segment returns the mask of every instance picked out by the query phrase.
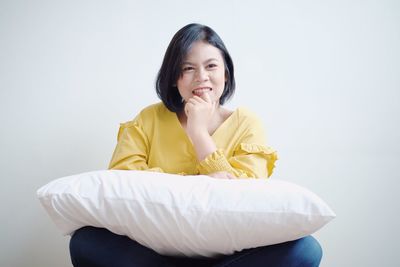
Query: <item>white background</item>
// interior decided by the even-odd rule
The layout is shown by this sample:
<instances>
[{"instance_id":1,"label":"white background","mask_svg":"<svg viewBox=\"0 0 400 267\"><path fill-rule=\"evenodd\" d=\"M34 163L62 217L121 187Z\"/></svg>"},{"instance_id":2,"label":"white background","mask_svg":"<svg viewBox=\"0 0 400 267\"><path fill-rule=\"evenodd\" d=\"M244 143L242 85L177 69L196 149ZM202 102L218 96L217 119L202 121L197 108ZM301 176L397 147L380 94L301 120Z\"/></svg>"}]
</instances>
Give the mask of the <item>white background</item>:
<instances>
[{"instance_id":1,"label":"white background","mask_svg":"<svg viewBox=\"0 0 400 267\"><path fill-rule=\"evenodd\" d=\"M400 130L399 116L400 82L400 2L395 0L357 1L343 0L325 1L123 1L44 1L0 0L0 159L1 189L0 266L60 267L71 266L68 251L68 237L62 237L36 199L36 189L53 179L86 171L106 169L115 145L119 123L132 119L141 108L157 101L153 84L165 50L174 33L189 22L198 22L211 26L222 37L236 65L237 93L227 107L246 106L260 115L267 129L269 144L278 150L280 158L274 175L275 179L286 179L307 187L316 193L330 205L337 214L337 218L315 234L325 251L321 267L385 266L400 266L399 245L400 208L397 193L399 188Z\"/></svg>"}]
</instances>

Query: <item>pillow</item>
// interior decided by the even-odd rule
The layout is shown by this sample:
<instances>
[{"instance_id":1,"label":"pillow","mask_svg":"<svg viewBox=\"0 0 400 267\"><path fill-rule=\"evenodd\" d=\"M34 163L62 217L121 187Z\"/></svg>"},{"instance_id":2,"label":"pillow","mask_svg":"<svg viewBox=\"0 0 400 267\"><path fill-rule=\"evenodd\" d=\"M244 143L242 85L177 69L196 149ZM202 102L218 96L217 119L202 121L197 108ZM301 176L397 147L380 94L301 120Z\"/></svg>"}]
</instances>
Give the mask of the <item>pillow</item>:
<instances>
[{"instance_id":1,"label":"pillow","mask_svg":"<svg viewBox=\"0 0 400 267\"><path fill-rule=\"evenodd\" d=\"M297 239L312 234L334 218L335 214L326 203L310 191L291 182L269 179L216 179L205 175L185 176L145 171L102 170L84 173L57 179L41 187L37 192L39 200L56 225L64 235L71 234L76 230L84 226L92 226L105 228L117 234L127 236L163 255L186 256L204 256L209 257L232 253L243 249L274 244Z\"/></svg>"}]
</instances>

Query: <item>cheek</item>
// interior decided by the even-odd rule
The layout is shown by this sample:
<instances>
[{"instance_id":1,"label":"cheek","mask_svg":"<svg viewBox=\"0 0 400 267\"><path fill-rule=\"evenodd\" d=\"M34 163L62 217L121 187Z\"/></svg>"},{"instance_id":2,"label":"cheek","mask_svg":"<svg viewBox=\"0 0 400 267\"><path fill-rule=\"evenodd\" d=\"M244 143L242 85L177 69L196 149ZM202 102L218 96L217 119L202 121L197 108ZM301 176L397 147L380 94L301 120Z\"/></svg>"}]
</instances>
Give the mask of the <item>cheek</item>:
<instances>
[{"instance_id":1,"label":"cheek","mask_svg":"<svg viewBox=\"0 0 400 267\"><path fill-rule=\"evenodd\" d=\"M189 75L184 75L180 77L177 82L177 86L180 87L187 87L190 83L191 79L190 79Z\"/></svg>"},{"instance_id":2,"label":"cheek","mask_svg":"<svg viewBox=\"0 0 400 267\"><path fill-rule=\"evenodd\" d=\"M226 80L226 76L224 71L220 71L222 72L218 72L218 74L214 77L216 78L215 81L219 86L220 88L221 86L223 91L224 88Z\"/></svg>"},{"instance_id":3,"label":"cheek","mask_svg":"<svg viewBox=\"0 0 400 267\"><path fill-rule=\"evenodd\" d=\"M188 88L190 88L190 83L187 78L181 77L177 82L177 87L180 94L183 99L187 100L186 97L187 99L189 95L188 91Z\"/></svg>"},{"instance_id":4,"label":"cheek","mask_svg":"<svg viewBox=\"0 0 400 267\"><path fill-rule=\"evenodd\" d=\"M176 83L176 85L180 91L184 86L184 82L180 77Z\"/></svg>"}]
</instances>

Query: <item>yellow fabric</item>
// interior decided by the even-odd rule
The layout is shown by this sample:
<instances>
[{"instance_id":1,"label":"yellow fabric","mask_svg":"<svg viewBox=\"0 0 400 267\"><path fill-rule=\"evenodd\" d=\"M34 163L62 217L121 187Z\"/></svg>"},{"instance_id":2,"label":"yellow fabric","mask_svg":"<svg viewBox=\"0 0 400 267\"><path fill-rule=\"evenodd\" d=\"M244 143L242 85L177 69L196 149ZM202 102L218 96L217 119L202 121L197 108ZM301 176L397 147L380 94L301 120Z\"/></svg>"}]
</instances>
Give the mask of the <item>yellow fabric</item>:
<instances>
[{"instance_id":1,"label":"yellow fabric","mask_svg":"<svg viewBox=\"0 0 400 267\"><path fill-rule=\"evenodd\" d=\"M137 170L145 170L187 175L207 174L219 171L227 171L238 177L253 177L260 178L269 177L272 173L277 156L276 152L269 147L265 145L265 137L262 124L256 116L245 108L237 108L220 126L213 134L212 138L217 146L218 150L207 156L203 161L198 162L194 148L179 121L176 114L170 111L161 103L156 103L142 110L134 120L121 124L118 134L118 141L108 169Z\"/></svg>"}]
</instances>

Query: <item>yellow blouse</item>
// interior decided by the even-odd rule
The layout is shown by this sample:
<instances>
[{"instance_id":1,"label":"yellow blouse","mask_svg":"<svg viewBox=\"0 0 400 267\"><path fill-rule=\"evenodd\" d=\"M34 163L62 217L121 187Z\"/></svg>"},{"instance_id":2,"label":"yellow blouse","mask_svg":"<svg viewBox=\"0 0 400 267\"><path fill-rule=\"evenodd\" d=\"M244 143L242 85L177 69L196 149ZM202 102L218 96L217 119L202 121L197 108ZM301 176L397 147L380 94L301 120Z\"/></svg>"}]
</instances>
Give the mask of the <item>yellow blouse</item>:
<instances>
[{"instance_id":1,"label":"yellow blouse","mask_svg":"<svg viewBox=\"0 0 400 267\"><path fill-rule=\"evenodd\" d=\"M180 123L176 114L170 111L161 102L147 107L141 111L134 120L121 124L118 134L118 141L108 169L133 170L146 170L186 175L207 174L220 171L227 171L240 178L251 177L263 178L271 175L277 158L276 152L265 144L265 137L262 124L256 116L245 108L238 108L217 128L212 137L218 149L200 162L197 159L194 147Z\"/></svg>"}]
</instances>

